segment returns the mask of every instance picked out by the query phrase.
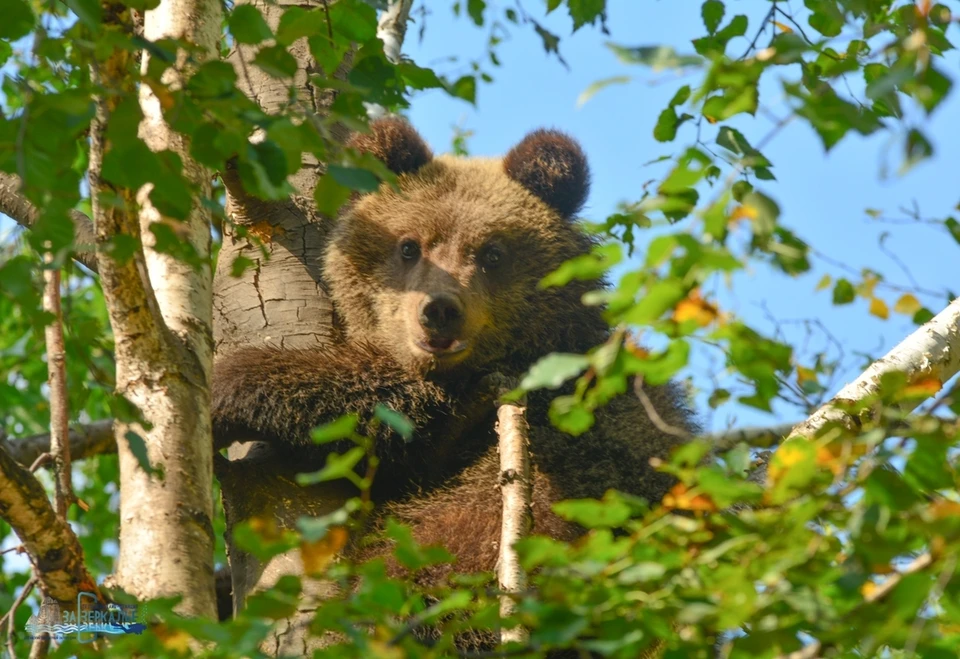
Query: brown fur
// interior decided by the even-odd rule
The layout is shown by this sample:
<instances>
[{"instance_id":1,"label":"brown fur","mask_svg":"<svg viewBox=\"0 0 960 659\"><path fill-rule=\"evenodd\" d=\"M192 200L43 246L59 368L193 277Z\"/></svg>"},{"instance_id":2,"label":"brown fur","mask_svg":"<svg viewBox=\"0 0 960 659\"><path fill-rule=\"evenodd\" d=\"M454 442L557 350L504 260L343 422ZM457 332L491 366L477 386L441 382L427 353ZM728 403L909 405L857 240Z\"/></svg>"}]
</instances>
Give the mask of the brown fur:
<instances>
[{"instance_id":1,"label":"brown fur","mask_svg":"<svg viewBox=\"0 0 960 659\"><path fill-rule=\"evenodd\" d=\"M444 544L457 558L457 571L493 571L501 528L494 404L482 398L484 376L494 372L520 376L538 358L550 352L585 352L609 336L599 308L582 306L581 297L596 284L578 281L561 288L539 289L539 280L567 260L587 252L593 244L569 218L584 202L589 183L586 161L577 143L558 133L538 131L525 139L503 160L432 158L415 131L399 121L374 124L372 133L358 138L353 143L376 154L398 173L399 192L385 186L378 192L360 197L339 219L326 254L324 272L337 312L348 330L344 344L323 350L275 350L251 348L231 354L216 365L213 392L214 434L221 442L239 433L253 433L291 453L305 470L318 467L326 453L343 445L312 446L309 429L352 411L368 423L378 402L409 416L418 429L409 443L380 427L376 447L382 462L374 492L380 517L389 514L410 525L418 542ZM581 531L552 514L551 503L566 498L601 497L610 487L659 502L672 481L649 466L650 457L663 457L678 440L657 430L633 394L620 395L599 411L593 429L576 438L559 431L548 422L548 405L557 392L539 391L529 395L527 418L531 428L531 453L535 468L534 503L535 533L573 540ZM422 321L424 305L441 297L454 299L461 314L455 333L462 350L424 348L449 337L439 336ZM672 385L645 389L666 422L693 430L695 425L678 389ZM356 548L358 558L390 554L383 542ZM426 585L442 579L450 567L437 567L416 575ZM412 168L425 153L428 161Z\"/></svg>"}]
</instances>

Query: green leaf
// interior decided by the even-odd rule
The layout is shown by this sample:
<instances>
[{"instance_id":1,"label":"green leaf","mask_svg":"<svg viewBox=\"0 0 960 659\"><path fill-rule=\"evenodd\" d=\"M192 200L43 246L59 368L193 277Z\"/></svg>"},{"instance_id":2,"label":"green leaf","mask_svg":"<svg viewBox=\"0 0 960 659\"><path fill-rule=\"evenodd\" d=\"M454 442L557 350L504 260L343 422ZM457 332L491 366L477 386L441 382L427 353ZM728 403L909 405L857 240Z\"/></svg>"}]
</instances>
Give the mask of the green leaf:
<instances>
[{"instance_id":1,"label":"green leaf","mask_svg":"<svg viewBox=\"0 0 960 659\"><path fill-rule=\"evenodd\" d=\"M330 218L335 218L339 214L339 210L342 205L348 201L352 193L350 188L340 184L328 173L320 178L314 192L314 198L319 212Z\"/></svg>"},{"instance_id":2,"label":"green leaf","mask_svg":"<svg viewBox=\"0 0 960 659\"><path fill-rule=\"evenodd\" d=\"M904 160L899 169L899 174L904 175L916 165L932 156L934 152L933 146L927 138L919 130L914 128L909 131L905 144L905 149Z\"/></svg>"},{"instance_id":3,"label":"green leaf","mask_svg":"<svg viewBox=\"0 0 960 659\"><path fill-rule=\"evenodd\" d=\"M379 189L380 183L379 179L371 172L365 169L351 167L347 167L331 164L328 169L328 173L336 182L345 187L363 192L374 192Z\"/></svg>"},{"instance_id":4,"label":"green leaf","mask_svg":"<svg viewBox=\"0 0 960 659\"><path fill-rule=\"evenodd\" d=\"M356 430L360 418L355 414L347 414L332 422L326 424L315 429L311 433L311 437L315 444L322 444L343 439L352 437Z\"/></svg>"},{"instance_id":5,"label":"green leaf","mask_svg":"<svg viewBox=\"0 0 960 659\"><path fill-rule=\"evenodd\" d=\"M562 501L554 504L553 509L558 515L567 520L588 528L620 527L631 518L633 510L627 503L618 496L604 496L604 500L600 501L593 499L582 499Z\"/></svg>"},{"instance_id":6,"label":"green leaf","mask_svg":"<svg viewBox=\"0 0 960 659\"><path fill-rule=\"evenodd\" d=\"M229 15L228 24L230 31L238 43L249 44L258 44L265 40L272 38L273 34L263 17L259 9L252 5L238 5Z\"/></svg>"},{"instance_id":7,"label":"green leaf","mask_svg":"<svg viewBox=\"0 0 960 659\"><path fill-rule=\"evenodd\" d=\"M24 0L3 0L2 17L0 24L0 38L12 41L19 39L27 35L33 29L35 18L29 3Z\"/></svg>"},{"instance_id":8,"label":"green leaf","mask_svg":"<svg viewBox=\"0 0 960 659\"><path fill-rule=\"evenodd\" d=\"M344 478L352 479L357 478L353 468L365 457L365 451L362 447L356 446L341 454L328 454L325 466L317 472L297 474L296 479L297 483L304 486Z\"/></svg>"},{"instance_id":9,"label":"green leaf","mask_svg":"<svg viewBox=\"0 0 960 659\"><path fill-rule=\"evenodd\" d=\"M843 13L837 4L836 0L805 0L804 4L812 11L808 19L809 25L826 37L834 37L840 34L845 22Z\"/></svg>"},{"instance_id":10,"label":"green leaf","mask_svg":"<svg viewBox=\"0 0 960 659\"><path fill-rule=\"evenodd\" d=\"M601 276L622 259L622 251L620 245L615 242L595 247L590 253L575 257L565 262L556 270L543 278L539 284L540 288L562 286L574 280L588 280L595 279Z\"/></svg>"},{"instance_id":11,"label":"green leaf","mask_svg":"<svg viewBox=\"0 0 960 659\"><path fill-rule=\"evenodd\" d=\"M446 85L447 91L451 96L465 100L474 105L476 101L476 93L477 87L476 78L471 75L466 75L461 77L453 83Z\"/></svg>"},{"instance_id":12,"label":"green leaf","mask_svg":"<svg viewBox=\"0 0 960 659\"><path fill-rule=\"evenodd\" d=\"M487 5L484 0L467 0L467 12L477 27L483 26L484 21L483 14Z\"/></svg>"},{"instance_id":13,"label":"green leaf","mask_svg":"<svg viewBox=\"0 0 960 659\"><path fill-rule=\"evenodd\" d=\"M707 0L702 4L701 13L704 25L710 34L714 34L723 18L725 11L725 4L719 0Z\"/></svg>"},{"instance_id":14,"label":"green leaf","mask_svg":"<svg viewBox=\"0 0 960 659\"><path fill-rule=\"evenodd\" d=\"M568 9L573 22L573 31L575 32L584 25L589 24L594 24L597 19L602 19L605 14L605 10L606 0L567 0Z\"/></svg>"},{"instance_id":15,"label":"green leaf","mask_svg":"<svg viewBox=\"0 0 960 659\"><path fill-rule=\"evenodd\" d=\"M544 388L557 389L567 381L583 372L590 364L590 358L585 355L562 353L552 353L537 361L529 370L520 383L521 388L528 391Z\"/></svg>"},{"instance_id":16,"label":"green leaf","mask_svg":"<svg viewBox=\"0 0 960 659\"><path fill-rule=\"evenodd\" d=\"M296 74L297 68L297 61L284 46L277 45L271 47L261 48L253 60L253 63L270 76L276 78L291 78Z\"/></svg>"},{"instance_id":17,"label":"green leaf","mask_svg":"<svg viewBox=\"0 0 960 659\"><path fill-rule=\"evenodd\" d=\"M623 316L623 322L639 325L647 325L657 320L667 311L674 308L676 304L687 295L687 287L682 282L675 280L657 281L647 290L638 303Z\"/></svg>"},{"instance_id":18,"label":"green leaf","mask_svg":"<svg viewBox=\"0 0 960 659\"><path fill-rule=\"evenodd\" d=\"M833 292L833 303L836 305L842 305L852 303L855 298L855 290L852 284L846 278L841 278L835 284Z\"/></svg>"},{"instance_id":19,"label":"green leaf","mask_svg":"<svg viewBox=\"0 0 960 659\"><path fill-rule=\"evenodd\" d=\"M382 404L377 404L374 410L375 417L399 434L407 441L411 440L413 435L414 427L413 423L404 415Z\"/></svg>"},{"instance_id":20,"label":"green leaf","mask_svg":"<svg viewBox=\"0 0 960 659\"><path fill-rule=\"evenodd\" d=\"M99 27L101 20L101 8L98 0L66 0L65 4L77 15L79 21L86 26L95 30Z\"/></svg>"},{"instance_id":21,"label":"green leaf","mask_svg":"<svg viewBox=\"0 0 960 659\"><path fill-rule=\"evenodd\" d=\"M287 47L298 39L319 36L327 37L328 33L328 26L326 14L322 8L316 8L308 10L301 7L293 6L286 9L280 19L276 35L277 44Z\"/></svg>"},{"instance_id":22,"label":"green leaf","mask_svg":"<svg viewBox=\"0 0 960 659\"><path fill-rule=\"evenodd\" d=\"M730 23L715 34L693 40L694 49L700 55L711 58L717 55L723 55L729 41L734 38L742 36L746 33L748 26L748 18L744 15L737 15L732 18Z\"/></svg>"},{"instance_id":23,"label":"green leaf","mask_svg":"<svg viewBox=\"0 0 960 659\"><path fill-rule=\"evenodd\" d=\"M650 67L653 71L672 70L688 66L699 66L703 64L702 58L695 55L679 55L672 47L666 46L636 47L630 48L607 42L607 47L614 52L621 61L630 64L638 64Z\"/></svg>"},{"instance_id":24,"label":"green leaf","mask_svg":"<svg viewBox=\"0 0 960 659\"><path fill-rule=\"evenodd\" d=\"M944 224L950 234L957 243L960 244L960 223L954 217L948 217L944 222Z\"/></svg>"},{"instance_id":25,"label":"green leaf","mask_svg":"<svg viewBox=\"0 0 960 659\"><path fill-rule=\"evenodd\" d=\"M159 473L150 463L148 452L144 439L138 434L132 431L127 431L124 436L127 441L129 449L136 459L141 469L150 476Z\"/></svg>"},{"instance_id":26,"label":"green leaf","mask_svg":"<svg viewBox=\"0 0 960 659\"><path fill-rule=\"evenodd\" d=\"M586 408L583 402L574 396L558 396L551 403L548 415L551 422L556 428L573 436L578 436L590 429L596 420L592 411Z\"/></svg>"},{"instance_id":27,"label":"green leaf","mask_svg":"<svg viewBox=\"0 0 960 659\"><path fill-rule=\"evenodd\" d=\"M673 107L668 107L661 112L653 131L653 135L656 140L660 142L666 142L671 141L676 137L677 129L679 122L677 114Z\"/></svg>"},{"instance_id":28,"label":"green leaf","mask_svg":"<svg viewBox=\"0 0 960 659\"><path fill-rule=\"evenodd\" d=\"M580 94L577 100L577 106L582 107L591 98L597 93L608 86L616 84L625 84L631 81L630 76L614 76L593 82L589 87Z\"/></svg>"}]
</instances>

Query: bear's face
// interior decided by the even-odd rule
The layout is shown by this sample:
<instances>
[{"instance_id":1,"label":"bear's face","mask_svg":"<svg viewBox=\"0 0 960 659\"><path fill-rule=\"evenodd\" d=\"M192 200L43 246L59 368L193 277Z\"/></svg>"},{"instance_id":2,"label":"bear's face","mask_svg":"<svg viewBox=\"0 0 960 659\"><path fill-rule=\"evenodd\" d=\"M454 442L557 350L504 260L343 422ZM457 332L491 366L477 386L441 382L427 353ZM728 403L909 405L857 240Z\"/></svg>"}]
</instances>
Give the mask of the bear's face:
<instances>
[{"instance_id":1,"label":"bear's face","mask_svg":"<svg viewBox=\"0 0 960 659\"><path fill-rule=\"evenodd\" d=\"M588 184L587 164L577 144L557 133L540 132L530 135L502 160L433 158L418 135L406 123L393 119L374 123L372 135L358 136L353 144L374 153L398 174L399 192L384 184L378 192L360 197L339 219L326 255L325 272L339 314L344 319L350 339L368 341L388 351L402 366L418 374L471 371L515 353L535 357L555 349L574 349L563 344L570 332L573 305L579 306L583 285L564 291L538 288L539 281L564 261L589 250L591 242L570 220L585 200Z\"/></svg>"}]
</instances>

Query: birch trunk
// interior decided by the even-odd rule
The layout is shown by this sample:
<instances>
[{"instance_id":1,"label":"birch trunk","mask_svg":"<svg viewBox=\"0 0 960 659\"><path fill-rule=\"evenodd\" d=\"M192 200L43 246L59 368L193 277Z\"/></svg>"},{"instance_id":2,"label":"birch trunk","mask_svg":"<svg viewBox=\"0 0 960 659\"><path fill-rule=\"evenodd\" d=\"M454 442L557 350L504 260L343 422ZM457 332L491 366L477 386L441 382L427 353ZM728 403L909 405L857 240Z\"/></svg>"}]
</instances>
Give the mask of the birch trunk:
<instances>
[{"instance_id":1,"label":"birch trunk","mask_svg":"<svg viewBox=\"0 0 960 659\"><path fill-rule=\"evenodd\" d=\"M215 617L212 509L212 449L209 409L209 383L212 364L211 275L209 268L194 269L152 249L149 228L151 222L168 222L150 204L146 192L112 188L100 178L103 156L111 146L105 135L106 122L122 96L134 93L133 54L118 49L94 70L95 81L107 92L98 100L97 117L91 131L90 179L97 236L98 265L116 343L117 392L138 407L146 424L115 423L120 467L120 549L113 583L140 599L182 595L179 613ZM210 55L215 55L220 26L220 4L215 0L163 0L157 8L146 13L144 35L149 41L169 37L189 41ZM184 174L202 195L208 195L211 174L191 161L186 143L165 125L157 100L144 84L139 93L144 117L139 134L153 150L168 149L177 153L184 163ZM203 257L210 252L210 217L197 198L189 218L176 227ZM118 234L145 240L132 259L118 261L107 247ZM126 436L131 431L144 439L152 473L142 469ZM117 4L108 15L123 31L134 32L131 11ZM175 89L181 82L186 55L180 52L177 65L168 70L164 82ZM121 199L123 204L101 204L101 193ZM144 68L150 56L145 52Z\"/></svg>"}]
</instances>

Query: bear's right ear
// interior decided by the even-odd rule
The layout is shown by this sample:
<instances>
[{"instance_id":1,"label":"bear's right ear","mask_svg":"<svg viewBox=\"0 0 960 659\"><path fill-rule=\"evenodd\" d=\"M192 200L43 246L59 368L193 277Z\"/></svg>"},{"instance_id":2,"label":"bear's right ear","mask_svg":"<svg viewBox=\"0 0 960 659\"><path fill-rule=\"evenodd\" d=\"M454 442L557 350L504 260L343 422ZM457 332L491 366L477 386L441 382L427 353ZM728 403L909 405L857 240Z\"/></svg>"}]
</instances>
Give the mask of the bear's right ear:
<instances>
[{"instance_id":1,"label":"bear's right ear","mask_svg":"<svg viewBox=\"0 0 960 659\"><path fill-rule=\"evenodd\" d=\"M398 175L416 171L432 160L433 154L417 131L406 121L399 118L391 117L374 121L370 125L370 133L356 133L347 141L347 146L373 155L385 163L389 170Z\"/></svg>"}]
</instances>

